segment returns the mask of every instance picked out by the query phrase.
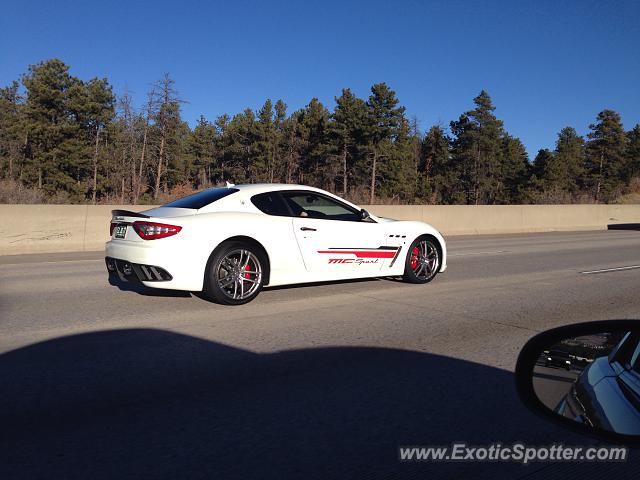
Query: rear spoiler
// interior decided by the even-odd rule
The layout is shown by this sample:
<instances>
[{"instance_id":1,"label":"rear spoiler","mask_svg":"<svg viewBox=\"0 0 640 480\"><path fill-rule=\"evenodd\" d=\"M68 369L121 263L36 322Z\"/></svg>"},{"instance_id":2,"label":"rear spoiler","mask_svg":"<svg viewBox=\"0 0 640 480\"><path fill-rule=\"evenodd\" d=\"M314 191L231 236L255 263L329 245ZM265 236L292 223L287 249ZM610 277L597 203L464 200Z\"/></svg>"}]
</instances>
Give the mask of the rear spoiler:
<instances>
[{"instance_id":1,"label":"rear spoiler","mask_svg":"<svg viewBox=\"0 0 640 480\"><path fill-rule=\"evenodd\" d=\"M113 217L129 217L146 218L150 218L150 216L141 213L124 210L116 209L111 212Z\"/></svg>"}]
</instances>

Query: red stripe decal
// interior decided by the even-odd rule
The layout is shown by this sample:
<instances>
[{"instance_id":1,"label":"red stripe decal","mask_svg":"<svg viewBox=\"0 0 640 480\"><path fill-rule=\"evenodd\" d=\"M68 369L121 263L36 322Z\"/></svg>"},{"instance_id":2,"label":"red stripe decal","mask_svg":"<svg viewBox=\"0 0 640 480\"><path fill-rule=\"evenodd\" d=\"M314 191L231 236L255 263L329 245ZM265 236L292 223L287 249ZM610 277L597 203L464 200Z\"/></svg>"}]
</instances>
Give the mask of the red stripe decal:
<instances>
[{"instance_id":1,"label":"red stripe decal","mask_svg":"<svg viewBox=\"0 0 640 480\"><path fill-rule=\"evenodd\" d=\"M365 251L351 250L329 250L327 251L318 251L318 253L323 254L351 254L356 255L357 258L394 258L396 251L384 250L369 250Z\"/></svg>"}]
</instances>

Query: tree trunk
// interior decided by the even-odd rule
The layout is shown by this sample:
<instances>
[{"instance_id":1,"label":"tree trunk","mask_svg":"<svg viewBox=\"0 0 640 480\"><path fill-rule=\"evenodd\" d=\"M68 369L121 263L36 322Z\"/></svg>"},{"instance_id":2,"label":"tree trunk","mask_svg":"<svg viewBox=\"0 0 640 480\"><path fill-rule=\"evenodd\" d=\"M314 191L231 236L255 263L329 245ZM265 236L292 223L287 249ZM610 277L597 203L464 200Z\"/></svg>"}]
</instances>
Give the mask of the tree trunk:
<instances>
[{"instance_id":1,"label":"tree trunk","mask_svg":"<svg viewBox=\"0 0 640 480\"><path fill-rule=\"evenodd\" d=\"M136 187L134 200L134 204L137 204L141 191L141 186L145 160L146 151L148 135L148 124L145 128L143 136L143 143L141 153L140 162L137 181L136 183Z\"/></svg>"},{"instance_id":2,"label":"tree trunk","mask_svg":"<svg viewBox=\"0 0 640 480\"><path fill-rule=\"evenodd\" d=\"M97 127L96 131L95 142L94 154L93 159L93 183L92 202L95 206L97 195L97 175L98 159L99 143L99 139L100 127Z\"/></svg>"},{"instance_id":3,"label":"tree trunk","mask_svg":"<svg viewBox=\"0 0 640 480\"><path fill-rule=\"evenodd\" d=\"M163 184L163 193L166 194L168 193L168 179L167 175L164 175ZM164 171L166 174L169 170L168 157L165 153Z\"/></svg>"},{"instance_id":4,"label":"tree trunk","mask_svg":"<svg viewBox=\"0 0 640 480\"><path fill-rule=\"evenodd\" d=\"M347 146L346 142L343 146L342 164L343 170L343 196L346 196L347 192Z\"/></svg>"},{"instance_id":5,"label":"tree trunk","mask_svg":"<svg viewBox=\"0 0 640 480\"><path fill-rule=\"evenodd\" d=\"M296 147L295 142L295 134L292 128L291 133L289 140L288 158L285 183L292 183L293 178L295 155L295 151Z\"/></svg>"},{"instance_id":6,"label":"tree trunk","mask_svg":"<svg viewBox=\"0 0 640 480\"><path fill-rule=\"evenodd\" d=\"M161 139L159 156L156 174L156 178L154 194L154 200L158 198L159 190L160 192L161 181L162 169L164 152L165 142L164 133Z\"/></svg>"},{"instance_id":7,"label":"tree trunk","mask_svg":"<svg viewBox=\"0 0 640 480\"><path fill-rule=\"evenodd\" d=\"M120 172L121 176L121 204L123 204L125 195L126 181L126 172L128 167L126 162L127 158L126 148L123 148L122 155L122 159ZM132 180L134 176L135 170L131 170Z\"/></svg>"},{"instance_id":8,"label":"tree trunk","mask_svg":"<svg viewBox=\"0 0 640 480\"><path fill-rule=\"evenodd\" d=\"M273 183L274 178L275 162L275 146L273 146L271 153L269 171L269 183Z\"/></svg>"},{"instance_id":9,"label":"tree trunk","mask_svg":"<svg viewBox=\"0 0 640 480\"><path fill-rule=\"evenodd\" d=\"M479 204L479 193L480 171L480 147L477 148L477 153L475 161L474 184L474 193L473 191L474 199L474 204L477 205Z\"/></svg>"},{"instance_id":10,"label":"tree trunk","mask_svg":"<svg viewBox=\"0 0 640 480\"><path fill-rule=\"evenodd\" d=\"M597 204L599 201L601 186L602 182L603 168L603 154L602 152L600 156L599 167L598 180L597 182L595 196L595 203Z\"/></svg>"},{"instance_id":11,"label":"tree trunk","mask_svg":"<svg viewBox=\"0 0 640 480\"><path fill-rule=\"evenodd\" d=\"M374 149L373 156L372 171L371 175L370 196L370 200L369 205L373 205L375 197L375 189L376 171L378 156L377 151L378 150Z\"/></svg>"}]
</instances>

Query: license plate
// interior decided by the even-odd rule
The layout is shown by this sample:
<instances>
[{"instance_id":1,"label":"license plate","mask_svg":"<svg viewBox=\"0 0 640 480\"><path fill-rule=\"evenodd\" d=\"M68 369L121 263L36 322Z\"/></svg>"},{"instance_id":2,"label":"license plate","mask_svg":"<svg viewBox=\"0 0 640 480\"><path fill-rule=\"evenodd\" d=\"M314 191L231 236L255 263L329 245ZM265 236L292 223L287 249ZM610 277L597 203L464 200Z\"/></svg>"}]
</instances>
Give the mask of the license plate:
<instances>
[{"instance_id":1,"label":"license plate","mask_svg":"<svg viewBox=\"0 0 640 480\"><path fill-rule=\"evenodd\" d=\"M123 239L125 238L126 233L127 229L127 225L117 225L116 228L114 238Z\"/></svg>"}]
</instances>

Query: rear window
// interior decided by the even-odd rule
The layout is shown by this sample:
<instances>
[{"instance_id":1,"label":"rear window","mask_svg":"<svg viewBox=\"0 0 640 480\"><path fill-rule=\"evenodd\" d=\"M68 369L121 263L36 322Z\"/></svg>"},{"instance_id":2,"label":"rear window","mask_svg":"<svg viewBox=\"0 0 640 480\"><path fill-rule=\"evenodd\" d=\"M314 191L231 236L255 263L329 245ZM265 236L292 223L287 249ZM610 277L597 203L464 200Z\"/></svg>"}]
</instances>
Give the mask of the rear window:
<instances>
[{"instance_id":1,"label":"rear window","mask_svg":"<svg viewBox=\"0 0 640 480\"><path fill-rule=\"evenodd\" d=\"M166 204L162 207L186 208L189 209L199 209L229 195L239 191L238 189L232 188L211 188L182 198Z\"/></svg>"}]
</instances>

